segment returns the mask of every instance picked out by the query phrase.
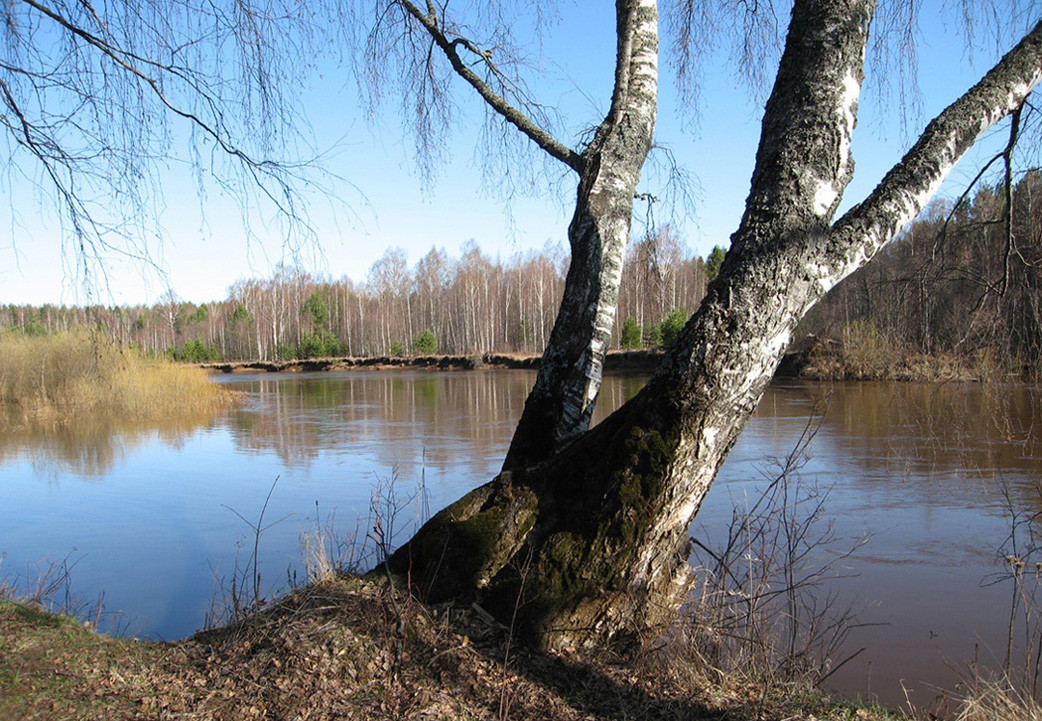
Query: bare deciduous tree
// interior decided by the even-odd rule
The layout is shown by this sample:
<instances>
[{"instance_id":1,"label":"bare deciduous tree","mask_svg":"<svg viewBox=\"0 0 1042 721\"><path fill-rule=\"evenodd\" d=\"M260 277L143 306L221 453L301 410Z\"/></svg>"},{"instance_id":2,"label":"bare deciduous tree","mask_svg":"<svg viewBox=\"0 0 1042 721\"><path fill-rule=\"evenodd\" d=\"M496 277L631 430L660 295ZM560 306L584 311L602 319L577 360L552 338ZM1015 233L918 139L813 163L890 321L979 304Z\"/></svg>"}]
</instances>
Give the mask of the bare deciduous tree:
<instances>
[{"instance_id":1,"label":"bare deciduous tree","mask_svg":"<svg viewBox=\"0 0 1042 721\"><path fill-rule=\"evenodd\" d=\"M10 189L33 183L48 206L57 208L66 233L66 259L91 289L104 279L105 257L117 252L157 266L155 238L163 236L159 220L166 203L162 177L173 167L191 164L199 192L211 183L240 204L248 236L253 210L265 208L265 220L285 222L290 239L307 233L300 182L306 165L292 151L310 154L290 95L307 69L299 60L311 43L311 20L302 4L278 0L195 2L188 0L127 0L93 3L70 0L12 0L0 6L3 40L0 46L0 152L5 156L5 180ZM11 206L16 218L27 209Z\"/></svg>"},{"instance_id":2,"label":"bare deciduous tree","mask_svg":"<svg viewBox=\"0 0 1042 721\"><path fill-rule=\"evenodd\" d=\"M856 121L873 0L796 0L773 89L766 103L751 189L740 224L717 279L649 384L632 400L591 431L555 448L542 463L516 465L436 515L390 562L433 597L480 593L486 606L508 616L516 609L529 632L548 646L572 646L638 636L674 617L690 586L687 530L715 475L773 375L798 321L832 286L865 263L924 207L958 160L988 128L1019 108L1042 77L1042 22L1034 27L990 72L927 126L915 144L869 196L837 219L836 211L853 171L850 143Z\"/></svg>"}]
</instances>

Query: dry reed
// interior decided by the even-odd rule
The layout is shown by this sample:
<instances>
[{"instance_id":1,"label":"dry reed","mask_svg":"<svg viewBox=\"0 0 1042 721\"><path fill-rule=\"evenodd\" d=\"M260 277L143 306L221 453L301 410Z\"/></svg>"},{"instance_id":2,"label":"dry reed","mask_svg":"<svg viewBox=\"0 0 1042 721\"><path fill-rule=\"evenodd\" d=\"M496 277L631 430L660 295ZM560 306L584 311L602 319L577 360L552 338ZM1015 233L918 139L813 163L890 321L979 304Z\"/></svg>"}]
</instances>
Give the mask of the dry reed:
<instances>
[{"instance_id":1,"label":"dry reed","mask_svg":"<svg viewBox=\"0 0 1042 721\"><path fill-rule=\"evenodd\" d=\"M28 336L18 332L0 332L0 410L0 427L27 424L62 424L72 419L98 413L113 413L127 419L171 418L214 411L234 401L234 397L210 381L201 369L174 364L164 359L145 357L133 350L121 347L100 333L77 329L68 332L43 336Z\"/></svg>"},{"instance_id":2,"label":"dry reed","mask_svg":"<svg viewBox=\"0 0 1042 721\"><path fill-rule=\"evenodd\" d=\"M954 721L1042 721L1042 708L1037 700L1002 677L991 679L976 677L968 682L965 696L958 700L958 712Z\"/></svg>"}]
</instances>

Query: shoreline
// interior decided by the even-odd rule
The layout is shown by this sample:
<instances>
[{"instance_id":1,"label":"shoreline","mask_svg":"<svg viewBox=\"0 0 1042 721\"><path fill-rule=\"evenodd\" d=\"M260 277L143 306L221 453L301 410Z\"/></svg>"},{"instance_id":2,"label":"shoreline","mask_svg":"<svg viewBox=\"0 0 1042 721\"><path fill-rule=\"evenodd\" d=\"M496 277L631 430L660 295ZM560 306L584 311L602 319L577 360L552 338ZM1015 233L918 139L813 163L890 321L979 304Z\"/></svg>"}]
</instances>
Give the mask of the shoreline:
<instances>
[{"instance_id":1,"label":"shoreline","mask_svg":"<svg viewBox=\"0 0 1042 721\"><path fill-rule=\"evenodd\" d=\"M494 369L537 370L540 366L541 354L486 353L467 355L456 355L345 357L279 360L219 361L203 362L192 364L212 373L292 372L312 372L366 370L421 369L451 371ZM665 353L661 350L637 350L633 351L609 351L603 363L606 371L653 371Z\"/></svg>"},{"instance_id":2,"label":"shoreline","mask_svg":"<svg viewBox=\"0 0 1042 721\"><path fill-rule=\"evenodd\" d=\"M842 353L832 350L824 352L818 347L807 350L789 352L783 355L774 377L815 381L963 382L974 383L990 380L1025 380L1022 375L945 356L917 356L896 361L891 359L869 370L849 363ZM468 371L496 369L517 370L539 370L542 355L515 353L486 353L465 355L378 356L366 357L343 356L303 359L271 360L211 361L190 364L213 374L254 373L283 373L388 370ZM603 368L607 372L653 373L665 355L665 348L607 352Z\"/></svg>"},{"instance_id":3,"label":"shoreline","mask_svg":"<svg viewBox=\"0 0 1042 721\"><path fill-rule=\"evenodd\" d=\"M0 718L93 719L205 718L220 721L259 718L364 719L371 721L453 719L457 718L574 721L593 718L641 718L649 720L747 718L804 721L897 721L905 716L868 704L832 700L813 687L740 678L719 679L681 646L631 657L543 652L525 643L474 603L457 602L428 606L381 583L339 575L310 583L226 625L174 641L146 641L101 635L90 622L49 612L37 604L0 597Z\"/></svg>"}]
</instances>

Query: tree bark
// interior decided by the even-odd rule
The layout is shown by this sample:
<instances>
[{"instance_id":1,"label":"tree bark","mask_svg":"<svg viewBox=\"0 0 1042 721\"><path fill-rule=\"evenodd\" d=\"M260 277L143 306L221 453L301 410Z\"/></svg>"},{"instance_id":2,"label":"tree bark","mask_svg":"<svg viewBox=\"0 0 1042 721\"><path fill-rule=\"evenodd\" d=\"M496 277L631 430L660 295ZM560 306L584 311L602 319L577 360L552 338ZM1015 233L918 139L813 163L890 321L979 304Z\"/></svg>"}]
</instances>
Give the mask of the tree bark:
<instances>
[{"instance_id":1,"label":"tree bark","mask_svg":"<svg viewBox=\"0 0 1042 721\"><path fill-rule=\"evenodd\" d=\"M655 0L618 0L616 4L618 41L614 92L610 110L581 156L576 208L568 230L571 258L562 303L541 362L540 369L515 432L503 467L506 471L547 459L560 445L588 429L601 383L604 359L613 326L637 183L653 141L656 117L658 74L658 14Z\"/></svg>"},{"instance_id":2,"label":"tree bark","mask_svg":"<svg viewBox=\"0 0 1042 721\"><path fill-rule=\"evenodd\" d=\"M756 166L745 212L719 277L648 385L624 407L538 465L516 465L435 516L388 561L391 571L407 575L415 588L432 600L477 592L484 606L507 621L513 618L544 647L572 647L622 640L639 641L672 620L689 591L688 528L718 469L762 396L799 319L838 281L865 263L921 210L959 158L987 128L1020 106L1042 75L1042 23L1034 28L986 77L928 125L921 138L865 201L831 223L852 170L849 140L855 124L867 34L874 0L797 0L776 83L766 108Z\"/></svg>"},{"instance_id":3,"label":"tree bark","mask_svg":"<svg viewBox=\"0 0 1042 721\"><path fill-rule=\"evenodd\" d=\"M601 382L603 361L613 326L636 186L653 140L657 101L658 67L658 13L656 0L616 0L617 55L611 108L582 152L569 148L523 111L526 102L494 63L493 52L460 35L443 16L447 9L428 2L422 6L412 0L390 0L388 8L397 7L410 26L418 25L449 63L454 73L468 83L491 109L549 155L573 169L579 176L576 207L568 232L572 258L562 303L539 370L503 466L509 470L546 459L563 443L588 429ZM509 97L519 98L521 109L510 102ZM400 40L414 43L411 35Z\"/></svg>"}]
</instances>

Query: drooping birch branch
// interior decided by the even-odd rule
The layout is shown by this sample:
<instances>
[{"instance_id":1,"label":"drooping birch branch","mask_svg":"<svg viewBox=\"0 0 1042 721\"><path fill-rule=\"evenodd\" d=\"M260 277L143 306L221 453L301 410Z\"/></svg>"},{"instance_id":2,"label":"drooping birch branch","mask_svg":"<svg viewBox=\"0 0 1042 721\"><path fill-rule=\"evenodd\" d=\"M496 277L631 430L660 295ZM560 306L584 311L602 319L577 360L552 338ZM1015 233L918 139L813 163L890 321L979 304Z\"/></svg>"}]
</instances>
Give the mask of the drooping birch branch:
<instances>
[{"instance_id":1,"label":"drooping birch branch","mask_svg":"<svg viewBox=\"0 0 1042 721\"><path fill-rule=\"evenodd\" d=\"M398 0L399 4L420 23L460 77L473 87L481 97L492 109L553 157L561 161L577 172L581 172L584 162L581 155L559 141L522 111L512 105L477 74L461 59L457 48L463 46L478 56L490 71L498 76L499 72L492 61L489 53L483 52L472 42L464 38L448 39L432 9L427 13L422 12L417 6L407 0Z\"/></svg>"}]
</instances>

